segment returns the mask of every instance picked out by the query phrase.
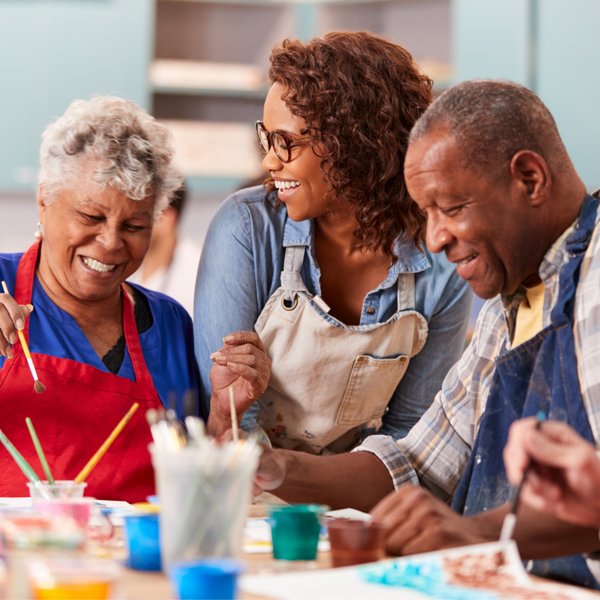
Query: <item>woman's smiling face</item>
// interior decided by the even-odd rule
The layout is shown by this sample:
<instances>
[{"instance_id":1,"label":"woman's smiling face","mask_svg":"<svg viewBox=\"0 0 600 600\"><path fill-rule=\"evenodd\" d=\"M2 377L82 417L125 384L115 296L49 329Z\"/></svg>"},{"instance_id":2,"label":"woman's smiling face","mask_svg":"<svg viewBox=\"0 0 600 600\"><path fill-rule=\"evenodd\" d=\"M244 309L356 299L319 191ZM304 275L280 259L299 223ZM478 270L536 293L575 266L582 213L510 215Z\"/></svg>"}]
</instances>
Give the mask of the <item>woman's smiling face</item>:
<instances>
[{"instance_id":1,"label":"woman's smiling face","mask_svg":"<svg viewBox=\"0 0 600 600\"><path fill-rule=\"evenodd\" d=\"M89 174L79 179L76 186L70 186L58 191L49 203L44 203L42 188L38 202L40 222L43 230L43 239L39 271L41 278L54 292L64 294L78 300L102 300L119 293L120 284L139 267L149 246L153 223L154 199L149 197L139 201L132 200L117 190L100 187Z\"/></svg>"},{"instance_id":2,"label":"woman's smiling face","mask_svg":"<svg viewBox=\"0 0 600 600\"><path fill-rule=\"evenodd\" d=\"M286 164L278 158L272 147L263 159L262 166L272 177L278 190L278 199L285 204L290 218L296 221L316 218L327 213L331 187L325 179L321 169L322 158L317 155L310 144L302 144L292 149L292 160ZM293 138L304 138L305 121L292 113L282 98L286 88L276 82L270 89L265 101L263 121L266 130L270 132L277 130L287 133Z\"/></svg>"}]
</instances>

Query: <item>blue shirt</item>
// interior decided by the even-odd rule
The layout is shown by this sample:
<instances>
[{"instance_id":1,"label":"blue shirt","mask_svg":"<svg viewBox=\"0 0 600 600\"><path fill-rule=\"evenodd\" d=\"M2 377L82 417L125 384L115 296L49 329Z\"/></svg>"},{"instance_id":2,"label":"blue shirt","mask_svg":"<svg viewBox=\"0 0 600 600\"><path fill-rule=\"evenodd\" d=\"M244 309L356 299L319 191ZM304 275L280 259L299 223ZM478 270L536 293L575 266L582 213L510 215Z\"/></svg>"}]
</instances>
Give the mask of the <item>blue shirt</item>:
<instances>
[{"instance_id":1,"label":"blue shirt","mask_svg":"<svg viewBox=\"0 0 600 600\"><path fill-rule=\"evenodd\" d=\"M178 414L182 414L183 395L188 389L198 393L198 373L193 350L193 331L191 319L185 310L173 299L163 294L151 291L136 285L135 287L147 298L153 320L151 327L139 336L144 357L156 389L164 406L168 407L174 395ZM73 360L87 364L105 372L109 372L74 319L50 300L36 277L33 288L32 301L34 309L29 318L29 346L32 353L40 353ZM22 254L0 254L0 280L5 280L10 291L14 290L17 267ZM126 350L118 376L133 380L135 376L129 352ZM5 357L0 356L0 368L4 367Z\"/></svg>"},{"instance_id":2,"label":"blue shirt","mask_svg":"<svg viewBox=\"0 0 600 600\"><path fill-rule=\"evenodd\" d=\"M270 296L279 288L285 248L294 245L307 245L301 275L311 294L320 295L320 271L315 258L313 221L308 220L295 222L289 218L284 207L278 204L274 194L265 199L264 189L259 186L237 192L225 200L209 226L201 257L196 285L194 320L196 354L200 368L201 386L201 403L208 412L211 394L209 376L211 364L210 354L222 346L222 338L232 331L251 330ZM360 325L384 322L397 311L397 281L400 273L415 272L416 309L428 321L429 333L424 349L412 359L404 377L391 398L379 432L399 438L407 433L431 403L447 371L462 354L471 304L471 294L468 287L443 255L432 255L419 249L412 243L398 240L395 249L398 259L390 268L386 279L365 297ZM256 411L249 410L244 419L244 427L251 427Z\"/></svg>"}]
</instances>

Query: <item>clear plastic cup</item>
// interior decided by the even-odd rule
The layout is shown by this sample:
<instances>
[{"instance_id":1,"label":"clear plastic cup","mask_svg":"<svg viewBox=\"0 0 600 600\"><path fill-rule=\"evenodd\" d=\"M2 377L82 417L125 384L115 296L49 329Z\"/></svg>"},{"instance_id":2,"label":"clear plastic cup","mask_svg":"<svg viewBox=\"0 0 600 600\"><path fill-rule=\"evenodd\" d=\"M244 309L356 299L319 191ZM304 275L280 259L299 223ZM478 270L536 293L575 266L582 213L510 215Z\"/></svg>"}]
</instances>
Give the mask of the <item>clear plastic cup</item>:
<instances>
[{"instance_id":1,"label":"clear plastic cup","mask_svg":"<svg viewBox=\"0 0 600 600\"><path fill-rule=\"evenodd\" d=\"M260 453L259 447L253 442L233 442L216 446L207 441L205 447L187 446L176 452L151 450L160 501L160 523L162 563L167 572L175 562L188 561L205 557L234 558L241 556L245 521L251 499L252 482Z\"/></svg>"},{"instance_id":2,"label":"clear plastic cup","mask_svg":"<svg viewBox=\"0 0 600 600\"><path fill-rule=\"evenodd\" d=\"M78 483L73 480L57 480L52 484L45 480L44 481L32 482L27 483L32 501L33 506L39 500L61 499L72 498L79 498L83 497L85 488L88 484L85 482Z\"/></svg>"},{"instance_id":3,"label":"clear plastic cup","mask_svg":"<svg viewBox=\"0 0 600 600\"><path fill-rule=\"evenodd\" d=\"M72 518L83 530L88 540L94 540L103 543L110 539L114 533L114 528L109 518L103 514L95 498L91 497L70 497L62 499L58 498L44 499L36 499L34 506L35 512L44 515L60 515Z\"/></svg>"}]
</instances>

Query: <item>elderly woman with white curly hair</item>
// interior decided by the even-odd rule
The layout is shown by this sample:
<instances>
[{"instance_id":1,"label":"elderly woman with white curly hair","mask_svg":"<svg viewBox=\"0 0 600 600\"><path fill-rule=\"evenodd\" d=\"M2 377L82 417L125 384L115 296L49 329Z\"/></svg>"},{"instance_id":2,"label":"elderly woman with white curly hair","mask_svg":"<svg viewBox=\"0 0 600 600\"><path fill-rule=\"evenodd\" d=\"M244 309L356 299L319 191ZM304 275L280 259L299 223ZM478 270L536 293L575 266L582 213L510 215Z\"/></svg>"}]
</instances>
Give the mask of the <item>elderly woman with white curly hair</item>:
<instances>
[{"instance_id":1,"label":"elderly woman with white curly hair","mask_svg":"<svg viewBox=\"0 0 600 600\"><path fill-rule=\"evenodd\" d=\"M0 428L33 467L39 464L24 421L27 416L32 419L55 479L73 479L135 401L141 407L89 476L86 494L102 498L138 501L155 492L149 452L150 432L144 416L147 410L176 402L180 410L185 391L198 392L198 373L193 351L192 324L188 313L170 297L124 282L138 268L148 248L154 221L182 183L172 164L173 151L167 130L134 103L114 97L99 97L88 101L74 101L63 116L47 127L42 137L38 196L39 238L24 254L0 254L0 275L8 293L0 294ZM0 453L0 496L25 496L25 478L7 453ZM39 381L34 388L26 353L18 338L18 329L24 334ZM244 372L253 385L266 377L261 364Z\"/></svg>"}]
</instances>

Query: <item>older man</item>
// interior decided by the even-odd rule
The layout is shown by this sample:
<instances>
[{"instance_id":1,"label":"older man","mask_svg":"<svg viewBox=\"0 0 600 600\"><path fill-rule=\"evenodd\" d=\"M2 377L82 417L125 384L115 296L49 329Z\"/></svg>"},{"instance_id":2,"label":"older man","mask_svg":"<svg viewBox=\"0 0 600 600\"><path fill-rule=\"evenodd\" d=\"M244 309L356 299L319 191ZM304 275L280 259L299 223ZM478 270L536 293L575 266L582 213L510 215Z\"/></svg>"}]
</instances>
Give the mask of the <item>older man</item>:
<instances>
[{"instance_id":1,"label":"older man","mask_svg":"<svg viewBox=\"0 0 600 600\"><path fill-rule=\"evenodd\" d=\"M550 112L530 90L508 82L480 81L460 84L440 96L414 125L405 162L405 178L411 196L427 216L426 244L433 252L444 252L478 295L488 299L480 314L471 344L450 372L430 409L404 439L395 442L384 436L373 436L352 454L333 458L272 453L267 456L260 474L266 487L289 500L307 499L366 507L393 485L397 491L387 496L372 512L392 526L388 547L404 554L497 539L508 507L509 487L502 462L502 452L511 422L542 410L551 418L567 422L590 442L600 435L600 381L597 366L600 343L600 237L598 233L597 200L588 194L564 147ZM523 557L537 559L576 554L566 559L537 561L533 572L597 585L580 553L600 548L597 531L565 524L524 507L519 512L515 534ZM451 500L453 511L444 503Z\"/></svg>"}]
</instances>

